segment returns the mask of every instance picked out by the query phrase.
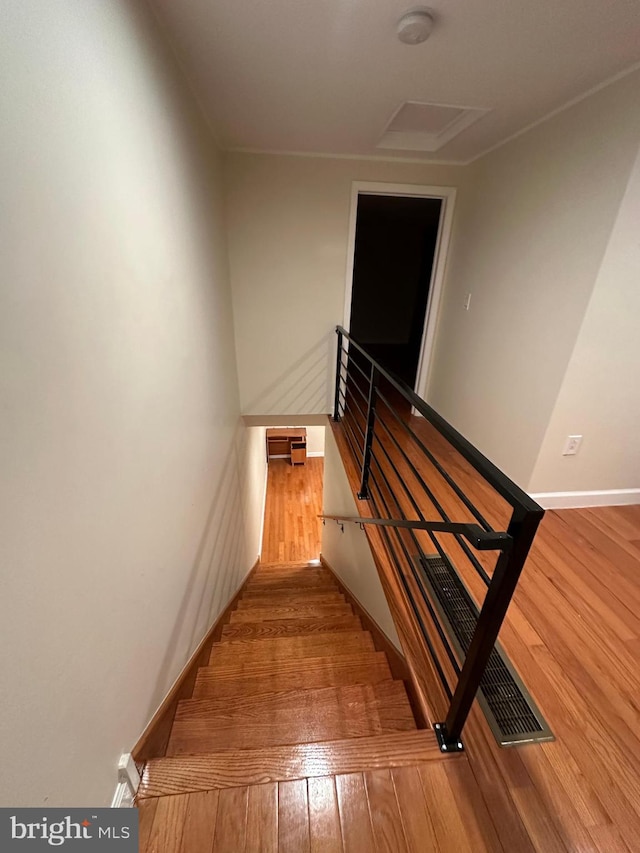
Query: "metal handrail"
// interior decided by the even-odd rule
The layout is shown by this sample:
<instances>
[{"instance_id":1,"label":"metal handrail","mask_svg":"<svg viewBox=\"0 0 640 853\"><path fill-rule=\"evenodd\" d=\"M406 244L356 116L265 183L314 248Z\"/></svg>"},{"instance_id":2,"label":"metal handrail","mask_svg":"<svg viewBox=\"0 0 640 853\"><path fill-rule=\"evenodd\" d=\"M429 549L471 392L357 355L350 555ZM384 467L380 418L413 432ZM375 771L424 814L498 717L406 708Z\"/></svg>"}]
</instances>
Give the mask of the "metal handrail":
<instances>
[{"instance_id":1,"label":"metal handrail","mask_svg":"<svg viewBox=\"0 0 640 853\"><path fill-rule=\"evenodd\" d=\"M420 521L414 520L340 516L336 515L322 514L318 518L354 523L361 525L368 524L379 526L428 531L433 532L459 533L478 550L486 551L491 550L506 551L510 550L513 544L513 539L507 532L486 531L477 524L469 523Z\"/></svg>"},{"instance_id":2,"label":"metal handrail","mask_svg":"<svg viewBox=\"0 0 640 853\"><path fill-rule=\"evenodd\" d=\"M460 737L485 671L539 524L544 514L543 509L399 378L385 369L341 326L337 326L337 351L334 420L340 422L344 413L344 435L361 471L359 499L370 501L378 517L320 516L338 521L379 526L386 542L395 572L404 588L427 648L450 701L445 721L434 725L442 751L450 752L462 748ZM419 604L406 577L417 579L411 546L424 558L423 546L415 533L424 529L442 558L448 559L435 533L451 533L487 586L473 636L459 667L428 594L422 591L419 597L429 615L457 676L455 687L449 683L424 623ZM378 389L381 376L406 399L447 441L512 508L506 532L495 531L459 484ZM452 521L422 477L416 480L441 516L442 521L429 521L423 517L419 506L381 440L379 426L383 428L411 471L417 472L413 463L376 410L379 399L414 441L414 452L423 456L479 523ZM383 449L393 474L421 519L393 518L397 514L404 516L404 510L388 477L373 449L374 441ZM479 551L496 550L499 554L492 573L488 575L463 539ZM360 393L366 412L349 392L353 366L368 384L365 390L354 380L352 384ZM350 351L351 346L368 361L369 375L354 359ZM343 347L343 339L348 340L348 350ZM357 409L362 423L353 415Z\"/></svg>"},{"instance_id":3,"label":"metal handrail","mask_svg":"<svg viewBox=\"0 0 640 853\"><path fill-rule=\"evenodd\" d=\"M359 351L363 354L381 376L391 383L422 416L435 426L454 448L492 485L494 489L514 507L518 506L525 510L537 512L543 512L542 508L525 492L472 444L447 421L412 390L408 385L381 366L343 327L338 325L336 331L341 339L345 338Z\"/></svg>"}]
</instances>

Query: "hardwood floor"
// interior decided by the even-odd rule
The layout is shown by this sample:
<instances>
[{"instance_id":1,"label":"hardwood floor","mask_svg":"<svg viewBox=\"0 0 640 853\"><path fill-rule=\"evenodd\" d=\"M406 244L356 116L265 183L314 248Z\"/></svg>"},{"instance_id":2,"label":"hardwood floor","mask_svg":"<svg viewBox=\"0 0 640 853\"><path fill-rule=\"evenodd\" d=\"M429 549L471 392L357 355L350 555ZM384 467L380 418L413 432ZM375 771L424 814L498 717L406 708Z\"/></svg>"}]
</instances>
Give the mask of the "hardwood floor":
<instances>
[{"instance_id":1,"label":"hardwood floor","mask_svg":"<svg viewBox=\"0 0 640 853\"><path fill-rule=\"evenodd\" d=\"M192 699L180 704L168 755L147 763L140 792L141 851L171 853L282 851L508 851L601 851L607 853L640 852L640 506L547 512L501 634L501 642L554 730L556 742L509 749L498 749L478 708L474 708L464 733L466 753L445 758L435 748L431 731L412 728L403 696L396 698L387 661L364 631L353 629L353 614L340 590L317 569L262 567L244 591L208 662L197 674ZM502 510L497 502L486 511L497 524ZM458 471L473 491L473 477L461 464ZM443 458L450 451L426 435ZM287 516L286 501L272 515ZM337 630L325 630L332 620Z\"/></svg>"},{"instance_id":2,"label":"hardwood floor","mask_svg":"<svg viewBox=\"0 0 640 853\"><path fill-rule=\"evenodd\" d=\"M640 506L546 512L499 639L554 730L556 742L508 749L498 748L478 707L474 707L463 734L467 759L505 850L640 851L640 667L639 662ZM498 530L505 527L508 511L503 501L478 481L478 476L424 419L411 418L412 427ZM469 511L439 482L432 465L419 457L399 428L390 429L454 520L467 520ZM440 542L479 601L485 591L452 539L441 535ZM447 706L437 683L425 670L425 693L438 707L429 717L438 720ZM389 451L415 497L420 494L395 450ZM434 504L425 497L418 504L428 518L438 518ZM400 502L408 517L415 517L404 497ZM492 564L484 558L484 568L491 574ZM366 533L375 550L375 534ZM347 448L338 428L337 439Z\"/></svg>"},{"instance_id":3,"label":"hardwood floor","mask_svg":"<svg viewBox=\"0 0 640 853\"><path fill-rule=\"evenodd\" d=\"M397 799L396 785L414 794L457 784L456 757L439 773L430 766L444 762L431 729L418 731L403 681L394 679L385 653L375 650L371 634L363 628L328 569L293 563L259 566L248 581L217 642L213 643L209 663L197 672L192 698L179 701L165 754L146 763L138 796L141 821L141 851L250 851L409 850L406 832L417 834L423 829L410 804ZM490 841L494 830L478 830L483 844ZM461 813L449 806L465 837ZM451 830L442 823L443 841Z\"/></svg>"},{"instance_id":4,"label":"hardwood floor","mask_svg":"<svg viewBox=\"0 0 640 853\"><path fill-rule=\"evenodd\" d=\"M320 457L310 457L303 466L292 466L288 460L274 459L269 462L264 530L261 557L264 563L306 562L320 558L322 523L317 517L322 511L323 475L324 459Z\"/></svg>"}]
</instances>

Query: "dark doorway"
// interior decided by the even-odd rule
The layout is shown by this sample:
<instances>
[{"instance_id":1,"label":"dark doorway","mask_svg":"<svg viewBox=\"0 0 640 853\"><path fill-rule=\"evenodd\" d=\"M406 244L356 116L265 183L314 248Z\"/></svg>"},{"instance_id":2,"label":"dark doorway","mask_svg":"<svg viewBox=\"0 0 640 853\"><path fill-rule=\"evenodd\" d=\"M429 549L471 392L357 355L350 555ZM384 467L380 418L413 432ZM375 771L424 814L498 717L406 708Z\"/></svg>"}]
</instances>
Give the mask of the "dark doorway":
<instances>
[{"instance_id":1,"label":"dark doorway","mask_svg":"<svg viewBox=\"0 0 640 853\"><path fill-rule=\"evenodd\" d=\"M381 365L401 378L412 388L415 384L421 349L425 318L442 206L442 199L362 194L358 196L350 325L350 332Z\"/></svg>"}]
</instances>

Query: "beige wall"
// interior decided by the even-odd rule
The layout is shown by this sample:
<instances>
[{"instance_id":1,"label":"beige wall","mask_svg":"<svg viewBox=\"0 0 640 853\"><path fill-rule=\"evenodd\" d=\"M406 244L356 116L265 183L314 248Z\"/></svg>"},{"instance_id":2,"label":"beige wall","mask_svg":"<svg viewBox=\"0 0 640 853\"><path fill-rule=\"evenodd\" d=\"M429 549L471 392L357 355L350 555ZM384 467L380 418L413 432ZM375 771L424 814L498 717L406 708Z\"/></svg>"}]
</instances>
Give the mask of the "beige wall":
<instances>
[{"instance_id":1,"label":"beige wall","mask_svg":"<svg viewBox=\"0 0 640 853\"><path fill-rule=\"evenodd\" d=\"M334 521L327 521L322 530L322 556L377 623L380 628L400 651L401 646L379 578L366 535L357 524L345 524L343 532ZM359 516L357 508L332 431L327 429L325 446L323 513L351 517Z\"/></svg>"},{"instance_id":2,"label":"beige wall","mask_svg":"<svg viewBox=\"0 0 640 853\"><path fill-rule=\"evenodd\" d=\"M230 264L242 412L257 415L330 412L332 401L331 379L335 360L335 325L343 322L351 190L353 180L448 186L460 186L463 168L414 164L233 153L225 156Z\"/></svg>"},{"instance_id":3,"label":"beige wall","mask_svg":"<svg viewBox=\"0 0 640 853\"><path fill-rule=\"evenodd\" d=\"M640 131L640 73L636 73L594 95L469 166L468 191L460 203L428 397L428 401L517 482L527 487L586 311L637 148ZM472 292L471 311L464 311L463 304L467 292Z\"/></svg>"},{"instance_id":4,"label":"beige wall","mask_svg":"<svg viewBox=\"0 0 640 853\"><path fill-rule=\"evenodd\" d=\"M251 554L254 559L258 556L261 550L268 469L266 455L266 431L264 427L248 427L238 430L238 463L240 467L240 479L242 486L242 499L244 520L247 540L251 545Z\"/></svg>"},{"instance_id":5,"label":"beige wall","mask_svg":"<svg viewBox=\"0 0 640 853\"><path fill-rule=\"evenodd\" d=\"M115 787L118 756L130 749L190 654L260 550L255 527L245 532L241 518L243 454L226 255L220 196L220 167L206 130L142 6L122 0L17 1L4 3L0 39L4 74L0 163L2 195L0 314L0 526L2 681L0 805L108 805Z\"/></svg>"},{"instance_id":6,"label":"beige wall","mask_svg":"<svg viewBox=\"0 0 640 853\"><path fill-rule=\"evenodd\" d=\"M307 426L307 453L314 456L323 456L325 449L325 427L319 426Z\"/></svg>"},{"instance_id":7,"label":"beige wall","mask_svg":"<svg viewBox=\"0 0 640 853\"><path fill-rule=\"evenodd\" d=\"M530 492L547 492L640 489L640 382L638 377L640 362L640 152L624 196L554 410L530 484ZM561 456L565 439L568 434L580 434L584 436L580 450L576 456Z\"/></svg>"}]
</instances>

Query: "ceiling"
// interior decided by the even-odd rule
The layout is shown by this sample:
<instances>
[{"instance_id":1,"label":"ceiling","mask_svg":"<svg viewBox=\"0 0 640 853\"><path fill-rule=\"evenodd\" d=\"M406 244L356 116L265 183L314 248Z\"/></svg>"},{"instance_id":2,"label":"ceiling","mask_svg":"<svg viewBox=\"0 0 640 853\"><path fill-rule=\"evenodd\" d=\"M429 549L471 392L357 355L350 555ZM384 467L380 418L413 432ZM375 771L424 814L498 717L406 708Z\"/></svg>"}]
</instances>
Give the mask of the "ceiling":
<instances>
[{"instance_id":1,"label":"ceiling","mask_svg":"<svg viewBox=\"0 0 640 853\"><path fill-rule=\"evenodd\" d=\"M397 19L413 5L407 0L152 0L223 148L426 159L431 161L468 162L548 114L640 61L640 0L434 0L430 5L437 23L428 41L415 47L403 44L394 36ZM433 152L377 147L390 119L406 101L488 110Z\"/></svg>"}]
</instances>

